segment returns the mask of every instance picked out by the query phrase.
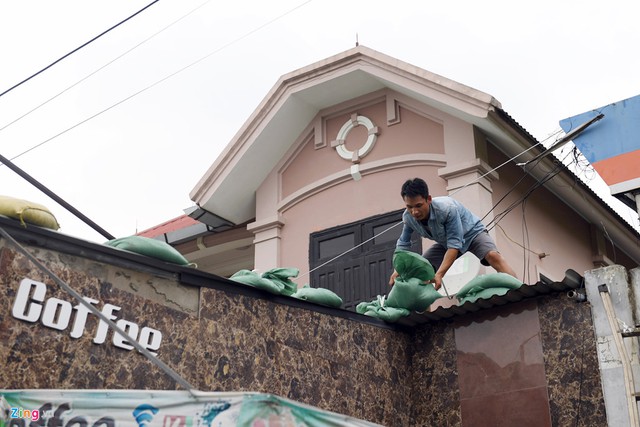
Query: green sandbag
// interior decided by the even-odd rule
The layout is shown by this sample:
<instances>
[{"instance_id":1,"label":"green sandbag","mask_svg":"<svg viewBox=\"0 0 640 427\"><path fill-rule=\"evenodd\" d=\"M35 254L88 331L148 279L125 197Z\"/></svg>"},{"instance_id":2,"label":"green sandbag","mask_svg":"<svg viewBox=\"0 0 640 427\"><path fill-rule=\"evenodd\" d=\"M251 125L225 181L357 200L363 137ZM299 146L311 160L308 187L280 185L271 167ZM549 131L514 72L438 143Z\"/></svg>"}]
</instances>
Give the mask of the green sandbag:
<instances>
[{"instance_id":1,"label":"green sandbag","mask_svg":"<svg viewBox=\"0 0 640 427\"><path fill-rule=\"evenodd\" d=\"M281 294L284 288L282 284L274 282L271 280L262 277L257 273L249 270L243 269L233 274L230 278L231 280L248 285L267 291L274 294Z\"/></svg>"},{"instance_id":2,"label":"green sandbag","mask_svg":"<svg viewBox=\"0 0 640 427\"><path fill-rule=\"evenodd\" d=\"M356 312L371 317L375 317L388 322L395 322L400 318L410 315L410 311L404 308L391 307L386 305L381 306L379 298L370 302L362 302L357 305Z\"/></svg>"},{"instance_id":3,"label":"green sandbag","mask_svg":"<svg viewBox=\"0 0 640 427\"><path fill-rule=\"evenodd\" d=\"M497 272L499 273L491 273L477 276L460 289L457 293L458 300L465 297L469 294L475 294L484 289L495 288L502 288L517 289L523 284L520 280L506 273Z\"/></svg>"},{"instance_id":4,"label":"green sandbag","mask_svg":"<svg viewBox=\"0 0 640 427\"><path fill-rule=\"evenodd\" d=\"M299 269L295 268L276 268L269 270L262 274L263 278L270 280L283 286L281 293L284 295L290 296L294 294L297 290L297 284L289 279L292 277L297 277L299 273Z\"/></svg>"},{"instance_id":5,"label":"green sandbag","mask_svg":"<svg viewBox=\"0 0 640 427\"><path fill-rule=\"evenodd\" d=\"M329 289L321 288L312 288L306 283L303 288L299 289L291 296L300 299L305 300L326 306L338 308L342 305L343 301L339 296Z\"/></svg>"},{"instance_id":6,"label":"green sandbag","mask_svg":"<svg viewBox=\"0 0 640 427\"><path fill-rule=\"evenodd\" d=\"M367 315L365 316L375 317L391 323L396 322L399 318L408 316L411 312L409 310L401 308L390 307L386 307L382 308L380 307L373 310L369 310L363 314Z\"/></svg>"},{"instance_id":7,"label":"green sandbag","mask_svg":"<svg viewBox=\"0 0 640 427\"><path fill-rule=\"evenodd\" d=\"M182 265L186 265L190 263L182 254L166 242L141 236L134 235L116 239L108 241L104 244L120 249L136 253L161 260L167 262Z\"/></svg>"},{"instance_id":8,"label":"green sandbag","mask_svg":"<svg viewBox=\"0 0 640 427\"><path fill-rule=\"evenodd\" d=\"M40 204L21 199L14 198L9 196L0 196L0 214L20 221L24 227L27 223L54 230L58 230L60 227L54 215L44 206Z\"/></svg>"},{"instance_id":9,"label":"green sandbag","mask_svg":"<svg viewBox=\"0 0 640 427\"><path fill-rule=\"evenodd\" d=\"M399 277L395 280L394 285L387 298L385 306L389 306L397 308L403 308L414 311L424 311L437 299L443 296L435 290L433 284L425 284L421 278L411 278L405 281Z\"/></svg>"},{"instance_id":10,"label":"green sandbag","mask_svg":"<svg viewBox=\"0 0 640 427\"><path fill-rule=\"evenodd\" d=\"M417 278L423 281L427 281L432 280L435 276L435 272L433 267L428 260L416 253L404 250L395 250L392 261L394 269L398 273L400 278L405 281L412 278Z\"/></svg>"},{"instance_id":11,"label":"green sandbag","mask_svg":"<svg viewBox=\"0 0 640 427\"><path fill-rule=\"evenodd\" d=\"M505 295L509 291L513 289L505 287L493 287L491 288L483 289L475 288L479 290L472 293L468 293L463 297L457 296L459 301L459 305L469 302L473 303L480 299L488 299L496 295L501 296Z\"/></svg>"},{"instance_id":12,"label":"green sandbag","mask_svg":"<svg viewBox=\"0 0 640 427\"><path fill-rule=\"evenodd\" d=\"M369 306L375 303L373 302L360 302L356 307L356 312L359 314L365 314L368 309Z\"/></svg>"}]
</instances>

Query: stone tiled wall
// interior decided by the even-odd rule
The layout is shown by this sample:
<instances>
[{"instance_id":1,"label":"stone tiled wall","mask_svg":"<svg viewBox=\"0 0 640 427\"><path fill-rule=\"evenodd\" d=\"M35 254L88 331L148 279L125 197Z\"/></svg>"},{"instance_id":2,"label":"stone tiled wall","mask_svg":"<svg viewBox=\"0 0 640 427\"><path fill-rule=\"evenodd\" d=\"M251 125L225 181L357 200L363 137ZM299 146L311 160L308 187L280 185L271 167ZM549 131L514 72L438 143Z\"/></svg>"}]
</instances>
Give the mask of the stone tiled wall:
<instances>
[{"instance_id":1,"label":"stone tiled wall","mask_svg":"<svg viewBox=\"0 0 640 427\"><path fill-rule=\"evenodd\" d=\"M411 425L407 398L411 393L410 357L411 345L409 333L320 313L309 309L273 303L267 295L264 299L207 288L194 289L183 286L171 278L121 268L37 248L29 247L54 273L84 296L99 300L98 309L108 302L122 308L115 313L118 317L162 331L164 337L157 356L197 389L207 391L254 391L274 394L329 410L387 425ZM111 332L105 344L92 343L98 320L89 315L84 335L77 339L69 337L70 327L63 331L16 319L11 314L18 286L25 277L48 284L46 299L53 297L76 303L22 255L0 245L0 388L176 389L179 385L135 351L126 351L110 344Z\"/></svg>"},{"instance_id":2,"label":"stone tiled wall","mask_svg":"<svg viewBox=\"0 0 640 427\"><path fill-rule=\"evenodd\" d=\"M596 348L596 343L589 302L577 302L561 294L556 294L540 299L538 305L543 350L548 389L552 425L557 426L571 425L576 426L607 426L607 422Z\"/></svg>"},{"instance_id":3,"label":"stone tiled wall","mask_svg":"<svg viewBox=\"0 0 640 427\"><path fill-rule=\"evenodd\" d=\"M120 307L117 317L162 331L163 340L157 356L197 389L207 391L255 391L275 394L332 411L390 426L411 426L424 425L455 426L462 425L455 324L444 320L411 330L392 328L374 320L360 321L357 316L336 316L311 304L281 304L268 295L254 296L214 288L183 285L169 272L121 267L86 258L29 246L30 250L57 275L84 296L96 299L98 309L108 303ZM37 269L23 256L0 241L0 388L175 389L179 387L172 379L138 353L115 347L111 342L111 332L104 344L93 344L98 321L90 315L83 336L77 339L69 337L69 329L58 330L16 319L10 314L19 283L25 277L46 283L49 289L46 298L55 297L72 302L71 297L60 291L47 275ZM552 425L575 425L576 416L580 417L578 425L597 425L604 418L592 334L584 334L591 325L587 306L558 295L534 300L528 304L538 309Z\"/></svg>"},{"instance_id":4,"label":"stone tiled wall","mask_svg":"<svg viewBox=\"0 0 640 427\"><path fill-rule=\"evenodd\" d=\"M412 362L413 389L412 400L414 404L412 408L412 420L421 423L413 425L438 426L461 426L461 418L458 376L456 364L456 350L454 332L451 322L442 322L421 328L415 332L414 349L414 356Z\"/></svg>"}]
</instances>

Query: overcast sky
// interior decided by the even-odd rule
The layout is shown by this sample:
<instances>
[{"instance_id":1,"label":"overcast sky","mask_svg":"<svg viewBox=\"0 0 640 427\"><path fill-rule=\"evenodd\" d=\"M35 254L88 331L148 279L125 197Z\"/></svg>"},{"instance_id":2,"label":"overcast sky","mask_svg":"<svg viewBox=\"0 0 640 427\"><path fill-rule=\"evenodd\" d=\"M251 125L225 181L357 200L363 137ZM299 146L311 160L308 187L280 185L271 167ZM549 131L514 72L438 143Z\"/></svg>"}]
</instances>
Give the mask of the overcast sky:
<instances>
[{"instance_id":1,"label":"overcast sky","mask_svg":"<svg viewBox=\"0 0 640 427\"><path fill-rule=\"evenodd\" d=\"M522 2L510 0L465 1L291 0L222 2L218 1L161 0L137 16L0 98L0 152L117 238L127 236L181 215L192 204L188 194L281 75L354 47L357 38L365 46L492 95L512 117L540 141L559 130L559 120L640 94L640 33L637 29L640 6L637 0L583 1L574 0ZM147 5L151 1L127 0L0 1L0 94ZM52 210L61 224L60 232L100 243L106 239L3 165L0 169L0 194L42 203ZM624 215L635 224L638 216L630 212Z\"/></svg>"}]
</instances>

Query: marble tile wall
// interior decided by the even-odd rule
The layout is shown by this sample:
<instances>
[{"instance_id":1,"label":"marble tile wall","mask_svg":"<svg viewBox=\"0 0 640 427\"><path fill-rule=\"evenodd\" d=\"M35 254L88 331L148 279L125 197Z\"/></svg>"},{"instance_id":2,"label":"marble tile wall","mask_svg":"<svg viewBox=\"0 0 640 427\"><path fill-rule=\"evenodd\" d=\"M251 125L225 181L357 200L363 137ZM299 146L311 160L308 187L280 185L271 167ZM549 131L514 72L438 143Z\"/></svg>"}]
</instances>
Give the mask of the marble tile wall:
<instances>
[{"instance_id":1,"label":"marble tile wall","mask_svg":"<svg viewBox=\"0 0 640 427\"><path fill-rule=\"evenodd\" d=\"M540 427L551 427L551 421L545 375L536 301L529 300L458 319L455 324L455 338L460 391L462 426L476 427L502 425Z\"/></svg>"},{"instance_id":2,"label":"marble tile wall","mask_svg":"<svg viewBox=\"0 0 640 427\"><path fill-rule=\"evenodd\" d=\"M117 317L162 331L163 339L157 356L197 389L207 391L251 391L271 393L321 408L386 425L411 426L407 397L410 393L410 334L292 306L272 303L268 300L204 288L190 296L197 299L195 303L182 295L180 303L166 296L180 286L175 280L120 268L35 248L28 248L58 276L84 296L98 300L97 307L101 308L108 303L121 308L113 313ZM113 345L111 331L102 345L93 342L98 326L97 319L89 314L83 336L74 339L70 335L73 319L64 331L44 326L41 321L30 322L13 318L12 310L19 285L24 278L45 283L48 289L43 301L55 298L72 303L72 298L57 289L57 285L22 256L10 248L0 248L0 388L15 389L41 388L120 389L176 389L180 386L136 351L127 351ZM155 301L148 299L154 292L164 295ZM200 307L199 312L191 312L193 306ZM166 297L172 302L161 302Z\"/></svg>"},{"instance_id":3,"label":"marble tile wall","mask_svg":"<svg viewBox=\"0 0 640 427\"><path fill-rule=\"evenodd\" d=\"M113 314L143 327L158 329L163 335L158 357L200 391L254 391L275 394L325 409L389 426L468 426L469 412L485 413L494 406L484 400L509 386L521 393L509 393L510 402L525 413L533 407L545 407L549 418L543 425L599 425L605 418L592 333L588 306L557 295L486 311L452 321L440 321L409 330L394 329L325 314L306 308L273 303L269 300L208 288L181 285L171 274L159 274L122 268L34 247L28 247L38 258L82 295L98 300L98 309L108 303L120 307ZM70 302L73 298L58 290L56 285L25 258L0 242L0 388L176 389L180 386L140 354L113 346L111 332L103 344L94 344L99 322L90 315L81 338L70 337L72 326L59 330L44 326L41 321L29 322L12 317L12 308L19 284L25 277L48 284L46 299L53 297ZM496 321L519 333L508 340L520 340L516 354L511 348L510 360L525 361L496 371L494 383L483 379L474 364L483 363L480 353L499 343L491 327ZM484 376L493 365L482 364ZM527 395L522 387L533 384Z\"/></svg>"},{"instance_id":4,"label":"marble tile wall","mask_svg":"<svg viewBox=\"0 0 640 427\"><path fill-rule=\"evenodd\" d=\"M586 302L577 302L560 293L540 299L538 303L545 368L547 378L552 422L554 426L570 425L579 427L596 426L607 426L607 422L596 348L596 338L593 329L590 304Z\"/></svg>"},{"instance_id":5,"label":"marble tile wall","mask_svg":"<svg viewBox=\"0 0 640 427\"><path fill-rule=\"evenodd\" d=\"M411 369L413 378L412 394L411 399L414 403L411 412L415 425L434 426L460 426L461 421L460 400L454 331L451 322L443 321L419 328L415 333L414 346Z\"/></svg>"}]
</instances>

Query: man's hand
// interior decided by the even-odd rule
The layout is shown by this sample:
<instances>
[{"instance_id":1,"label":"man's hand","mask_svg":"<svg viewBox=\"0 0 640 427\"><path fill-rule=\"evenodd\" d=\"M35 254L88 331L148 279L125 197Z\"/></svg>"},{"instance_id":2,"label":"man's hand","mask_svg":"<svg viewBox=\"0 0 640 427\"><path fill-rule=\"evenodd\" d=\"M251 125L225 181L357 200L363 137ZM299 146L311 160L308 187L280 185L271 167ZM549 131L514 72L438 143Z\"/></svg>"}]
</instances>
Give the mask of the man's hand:
<instances>
[{"instance_id":1,"label":"man's hand","mask_svg":"<svg viewBox=\"0 0 640 427\"><path fill-rule=\"evenodd\" d=\"M434 284L434 286L435 290L439 290L439 289L442 285L442 281L443 275L438 273L436 273L435 278L431 280L426 283L430 283Z\"/></svg>"},{"instance_id":2,"label":"man's hand","mask_svg":"<svg viewBox=\"0 0 640 427\"><path fill-rule=\"evenodd\" d=\"M392 286L394 285L395 281L395 279L400 275L397 273L398 272L394 270L391 276L390 275L389 285Z\"/></svg>"}]
</instances>

